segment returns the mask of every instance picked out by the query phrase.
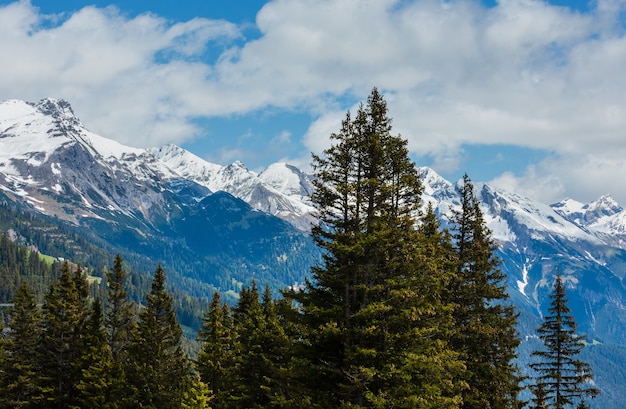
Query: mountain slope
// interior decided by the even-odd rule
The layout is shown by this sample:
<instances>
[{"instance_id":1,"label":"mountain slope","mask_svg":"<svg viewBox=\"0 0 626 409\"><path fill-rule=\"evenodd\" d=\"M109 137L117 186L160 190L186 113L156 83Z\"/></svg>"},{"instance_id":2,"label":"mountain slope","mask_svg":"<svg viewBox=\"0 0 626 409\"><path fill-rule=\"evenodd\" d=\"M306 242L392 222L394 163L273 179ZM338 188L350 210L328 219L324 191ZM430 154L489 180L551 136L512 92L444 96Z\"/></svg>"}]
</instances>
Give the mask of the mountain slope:
<instances>
[{"instance_id":1,"label":"mountain slope","mask_svg":"<svg viewBox=\"0 0 626 409\"><path fill-rule=\"evenodd\" d=\"M221 166L210 163L183 149L174 145L168 145L160 148L153 148L146 150L176 174L183 178L197 183L208 188L211 192L224 191L247 202L251 207L287 220L302 230L307 230L314 219L312 215L314 210L307 198L313 189L310 176L292 166L282 163L272 164L259 175L248 170L243 163L238 162L225 166Z\"/></svg>"},{"instance_id":2,"label":"mountain slope","mask_svg":"<svg viewBox=\"0 0 626 409\"><path fill-rule=\"evenodd\" d=\"M219 184L229 180L240 195L255 198L254 192L260 192L265 188L259 178L239 164L224 167L209 164L178 147L165 147L159 151L130 148L94 134L87 130L76 117L67 101L47 99L35 104L18 101L0 102L0 190L5 201L70 224L87 236L109 243L112 248L118 248L161 261L181 276L208 283L223 291L237 291L241 285L255 278L276 288L302 277L309 268L316 251L307 233L270 214L259 212L241 200L221 191ZM262 197L288 202L292 199L273 188ZM193 179L201 180L202 172L215 176L203 185ZM250 180L246 185L238 182Z\"/></svg>"}]
</instances>

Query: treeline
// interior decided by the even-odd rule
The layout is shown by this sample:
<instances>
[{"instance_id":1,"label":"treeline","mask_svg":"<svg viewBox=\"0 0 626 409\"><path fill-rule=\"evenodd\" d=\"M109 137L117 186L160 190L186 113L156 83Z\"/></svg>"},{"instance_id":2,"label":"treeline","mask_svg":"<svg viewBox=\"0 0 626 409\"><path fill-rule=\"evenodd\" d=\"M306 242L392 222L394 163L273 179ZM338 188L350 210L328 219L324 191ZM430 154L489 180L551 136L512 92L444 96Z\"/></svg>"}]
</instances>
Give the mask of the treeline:
<instances>
[{"instance_id":1,"label":"treeline","mask_svg":"<svg viewBox=\"0 0 626 409\"><path fill-rule=\"evenodd\" d=\"M165 275L160 265L155 272L150 291L146 297L144 305L137 308L128 299L128 295L124 288L125 272L122 266L122 258L118 256L111 271L107 274L108 288L105 314L100 298L89 297L89 285L80 266L73 268L65 261L59 278L50 287L41 306L37 305L28 284L24 283L19 287L8 315L8 325L0 347L0 408L196 408L207 407L208 392L198 378L192 375L190 362L182 347L182 330L175 316L172 299L165 289Z\"/></svg>"},{"instance_id":2,"label":"treeline","mask_svg":"<svg viewBox=\"0 0 626 409\"><path fill-rule=\"evenodd\" d=\"M39 299L42 299L43 295L60 270L60 264L46 262L36 250L24 246L20 246L5 234L0 235L0 303L9 303L12 299L18 288L23 281L27 282Z\"/></svg>"},{"instance_id":3,"label":"treeline","mask_svg":"<svg viewBox=\"0 0 626 409\"><path fill-rule=\"evenodd\" d=\"M92 281L90 288L91 296L105 298L107 290L105 276L111 260L112 249L105 246L96 239L89 241L59 225L54 225L34 214L26 212L19 212L2 203L0 207L0 245L0 304L11 303L14 296L21 283L27 282L37 303L42 303L51 283L59 277L63 268L63 259L54 257L60 255L73 263L81 265ZM206 312L208 299L214 287L210 285L200 285L198 281L170 272L170 277L178 284L168 288L174 300L174 305L179 322L195 333L200 328L202 315ZM150 289L151 275L145 272L154 269L156 263L142 256L127 252L123 254L126 267L126 289L130 301L142 303ZM205 291L203 299L190 294L200 294L198 287ZM187 350L192 348L186 344Z\"/></svg>"}]
</instances>

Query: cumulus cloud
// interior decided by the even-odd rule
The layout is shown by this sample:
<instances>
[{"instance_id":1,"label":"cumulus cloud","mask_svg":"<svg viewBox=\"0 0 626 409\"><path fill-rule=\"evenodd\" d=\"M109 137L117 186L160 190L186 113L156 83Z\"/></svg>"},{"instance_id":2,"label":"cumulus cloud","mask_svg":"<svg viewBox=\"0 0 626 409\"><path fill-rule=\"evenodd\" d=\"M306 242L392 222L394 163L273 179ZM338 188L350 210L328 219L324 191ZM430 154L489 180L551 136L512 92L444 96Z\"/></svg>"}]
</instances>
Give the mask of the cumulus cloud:
<instances>
[{"instance_id":1,"label":"cumulus cloud","mask_svg":"<svg viewBox=\"0 0 626 409\"><path fill-rule=\"evenodd\" d=\"M365 99L374 85L386 95L395 130L408 140L412 153L433 157L437 166L449 170L462 165L463 146L498 143L556 152L521 174L504 174L493 181L541 198L586 191L585 195L615 191L624 181L626 110L626 35L621 17L626 7L625 0L597 0L586 13L538 0L501 0L491 8L476 0L317 0L270 0L257 14L258 37L246 40L240 28L229 22L199 18L175 23L149 13L130 18L115 8L88 7L68 16L44 16L26 0L0 8L0 51L4 57L0 89L2 96L33 100L50 95L69 99L84 122L97 132L135 146L156 145L167 142L178 143L202 134L194 118L245 114L266 108L307 111L317 117L301 140L307 151L319 152L328 145L328 135L338 130L346 111ZM216 58L208 59L204 51L215 46L221 50ZM246 154L225 146L224 155Z\"/></svg>"},{"instance_id":2,"label":"cumulus cloud","mask_svg":"<svg viewBox=\"0 0 626 409\"><path fill-rule=\"evenodd\" d=\"M66 98L71 102L81 118L92 130L118 139L133 146L148 146L175 141L179 142L198 133L192 121L193 117L206 114L200 102L207 98L201 94L211 70L210 65L197 61L209 42L223 38L235 39L241 34L232 23L198 18L187 22L173 24L155 15L145 14L132 18L125 17L116 7L98 8L88 7L68 16L44 16L26 0L0 7L0 52L3 56L3 74L0 78L0 93L6 98L16 98L35 101L48 96Z\"/></svg>"}]
</instances>

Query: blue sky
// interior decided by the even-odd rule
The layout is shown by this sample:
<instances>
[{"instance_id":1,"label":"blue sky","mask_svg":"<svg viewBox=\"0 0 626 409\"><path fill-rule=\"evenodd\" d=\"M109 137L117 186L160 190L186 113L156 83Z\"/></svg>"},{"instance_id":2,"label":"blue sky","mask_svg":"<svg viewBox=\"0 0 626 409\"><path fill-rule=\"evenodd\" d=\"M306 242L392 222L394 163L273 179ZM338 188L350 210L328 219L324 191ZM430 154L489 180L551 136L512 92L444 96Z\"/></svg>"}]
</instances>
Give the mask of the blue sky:
<instances>
[{"instance_id":1,"label":"blue sky","mask_svg":"<svg viewBox=\"0 0 626 409\"><path fill-rule=\"evenodd\" d=\"M430 166L452 182L467 172L473 180L488 182L549 203L568 197L587 202L609 192L626 207L626 0L567 1L563 0L410 0L136 1L16 1L0 1L0 55L2 59L0 98L36 101L47 96L67 99L86 126L93 131L137 148L175 143L214 163L226 164L239 160L255 171L275 161L285 161L307 168L311 152L319 153L329 145L329 134L339 129L340 120L376 87L386 95L395 132L407 139L416 164Z\"/></svg>"}]
</instances>

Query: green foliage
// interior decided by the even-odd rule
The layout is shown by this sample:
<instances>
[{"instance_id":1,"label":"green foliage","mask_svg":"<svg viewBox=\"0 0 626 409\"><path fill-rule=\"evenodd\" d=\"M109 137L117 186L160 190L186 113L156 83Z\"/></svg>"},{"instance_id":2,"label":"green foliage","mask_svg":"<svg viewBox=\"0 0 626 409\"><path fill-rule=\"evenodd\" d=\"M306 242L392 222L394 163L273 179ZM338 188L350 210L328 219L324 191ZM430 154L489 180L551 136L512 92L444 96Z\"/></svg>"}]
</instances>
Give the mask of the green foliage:
<instances>
[{"instance_id":1,"label":"green foliage","mask_svg":"<svg viewBox=\"0 0 626 409\"><path fill-rule=\"evenodd\" d=\"M38 252L25 246L22 246L15 242L5 233L0 236L0 302L7 303L13 298L17 290L23 282L29 283L30 291L38 302L41 302L46 291L53 279L53 272L58 267L47 263L40 258Z\"/></svg>"},{"instance_id":2,"label":"green foliage","mask_svg":"<svg viewBox=\"0 0 626 409\"><path fill-rule=\"evenodd\" d=\"M193 374L190 379L190 384L184 391L181 405L181 409L211 409L209 403L211 399L211 392L207 385L203 382L201 380L198 374Z\"/></svg>"},{"instance_id":3,"label":"green foliage","mask_svg":"<svg viewBox=\"0 0 626 409\"><path fill-rule=\"evenodd\" d=\"M81 355L75 365L80 369L80 377L75 386L77 406L82 408L86 407L102 409L118 407L109 401L113 380L111 352L107 343L103 320L101 303L97 298L91 305L85 331Z\"/></svg>"},{"instance_id":4,"label":"green foliage","mask_svg":"<svg viewBox=\"0 0 626 409\"><path fill-rule=\"evenodd\" d=\"M171 297L165 290L165 274L160 264L155 271L151 290L146 299L146 304L139 314L139 319L131 347L131 365L128 378L136 393L136 399L145 408L180 408L185 391L185 387L189 385L190 367L187 356L183 352L181 344L182 330L176 318Z\"/></svg>"},{"instance_id":5,"label":"green foliage","mask_svg":"<svg viewBox=\"0 0 626 409\"><path fill-rule=\"evenodd\" d=\"M293 339L287 334L285 321L279 312L277 303L272 297L267 286L261 300L255 282L251 287L242 289L237 306L232 310L227 306L221 304L219 294L215 294L205 318L203 327L199 333L199 339L203 345L195 365L202 379L212 391L211 407L216 408L293 408L305 407L302 395L294 382L293 359Z\"/></svg>"},{"instance_id":6,"label":"green foliage","mask_svg":"<svg viewBox=\"0 0 626 409\"><path fill-rule=\"evenodd\" d=\"M34 372L25 364L12 364L10 353L15 347L8 340L0 369L7 400L20 393L35 396L31 402L53 407L142 408L247 408L513 408L521 403L516 400L520 378L513 362L519 342L515 327L517 317L507 299L490 232L486 228L468 177L460 191L462 208L453 218L454 232L443 229L432 208L421 214L422 185L417 169L408 156L407 141L391 134L391 123L383 96L374 88L366 104L359 107L354 120L348 112L339 132L331 136L333 145L320 156L313 156L316 190L312 197L320 222L312 229L312 238L323 255L304 288L284 290L282 299L274 300L268 286L261 296L255 282L243 287L232 309L216 291L208 308L191 295L206 295L209 285L197 285L207 260L193 260L193 252L178 252L172 243L154 243L173 266L192 265L191 278L180 281L175 300L166 288L164 270L159 264L150 283L149 276L126 268L152 262L134 252L126 267L120 252L106 274L106 285L90 289L81 270L65 262L56 282L51 282L42 310L34 307L32 319L39 343L34 343ZM205 311L198 337L200 348L193 372L182 342L183 332L176 311L189 323L200 326L198 311ZM240 287L232 278L251 275L244 262L242 270L229 272L220 263L217 281L226 288ZM8 380L23 367L26 381L32 375L34 380L17 393ZM279 268L280 280L298 273L298 263ZM229 221L252 222L243 207ZM28 322L28 295L22 294L23 315ZM0 253L9 248L6 258L19 254L0 241ZM116 230L115 234L135 246L134 238ZM189 214L205 223L209 214ZM195 224L187 224L197 235L203 232ZM196 243L208 247L216 240ZM306 242L295 240L300 249Z\"/></svg>"},{"instance_id":7,"label":"green foliage","mask_svg":"<svg viewBox=\"0 0 626 409\"><path fill-rule=\"evenodd\" d=\"M535 395L535 399L548 404L557 409L561 409L572 406L577 402L579 408L586 407L584 397L594 397L601 392L587 383L594 378L589 364L576 358L584 347L585 336L576 334L577 325L567 304L566 289L560 272L556 279L553 292L550 296L551 300L549 311L549 315L545 316L543 322L537 331L544 345L545 349L532 352L531 356L538 357L539 361L529 365L538 373L532 390Z\"/></svg>"},{"instance_id":8,"label":"green foliage","mask_svg":"<svg viewBox=\"0 0 626 409\"><path fill-rule=\"evenodd\" d=\"M76 394L75 387L80 380L82 368L77 364L82 354L83 340L85 333L87 318L87 285L80 267L72 274L69 262L65 262L61 276L58 281L51 286L43 304L43 328L40 352L40 365L43 375L42 384L46 390L44 398L50 405L64 407L76 404Z\"/></svg>"},{"instance_id":9,"label":"green foliage","mask_svg":"<svg viewBox=\"0 0 626 409\"><path fill-rule=\"evenodd\" d=\"M41 398L42 391L39 385L39 368L37 358L41 334L41 313L35 302L28 285L24 282L18 289L13 299L14 307L10 312L8 324L9 328L4 345L5 358L2 363L0 399L0 406L20 408L36 407Z\"/></svg>"},{"instance_id":10,"label":"green foliage","mask_svg":"<svg viewBox=\"0 0 626 409\"><path fill-rule=\"evenodd\" d=\"M303 291L287 293L300 307L306 342L304 369L308 371L308 381L316 392L311 401L320 407L377 407L458 408L463 381L458 381L463 364L448 343L454 324L451 316L454 306L440 295L454 274L446 260L450 247L445 241L446 236L417 228L422 185L416 167L408 157L407 142L391 134L391 121L387 116L387 104L375 88L366 105L360 107L354 120L348 113L339 133L331 135L334 144L320 156L314 156L316 192L311 197L320 217L320 223L313 228L314 241L324 250L323 263L312 270L313 278Z\"/></svg>"},{"instance_id":11,"label":"green foliage","mask_svg":"<svg viewBox=\"0 0 626 409\"><path fill-rule=\"evenodd\" d=\"M113 402L117 402L117 407L132 407L132 388L128 387L129 383L128 376L130 361L129 355L133 332L135 327L133 305L128 299L128 294L125 289L126 279L126 273L123 266L123 259L118 253L115 258L113 268L106 273L108 289L107 298L107 309L104 321L106 339L111 355L110 369L111 383L107 392L108 399Z\"/></svg>"},{"instance_id":12,"label":"green foliage","mask_svg":"<svg viewBox=\"0 0 626 409\"><path fill-rule=\"evenodd\" d=\"M229 306L221 303L220 294L215 292L208 311L204 317L202 326L198 338L202 345L196 361L196 367L201 379L212 392L212 407L216 409L227 408L232 396L232 390L235 382L234 371L239 355L240 348L236 342L236 334Z\"/></svg>"},{"instance_id":13,"label":"green foliage","mask_svg":"<svg viewBox=\"0 0 626 409\"><path fill-rule=\"evenodd\" d=\"M463 393L463 408L481 409L486 407L503 409L519 407L523 404L517 400L522 378L514 361L517 356L517 348L520 342L516 327L518 315L510 303L506 288L505 275L498 269L499 261L494 255L496 246L485 223L469 177L465 175L459 190L461 209L453 213L452 221L454 233L456 275L452 283L450 296L458 304L453 314L456 330L451 341L453 346L465 363L466 369L461 378L470 386Z\"/></svg>"},{"instance_id":14,"label":"green foliage","mask_svg":"<svg viewBox=\"0 0 626 409\"><path fill-rule=\"evenodd\" d=\"M65 262L59 278L51 284L42 308L37 305L28 285L24 283L17 289L9 315L6 337L0 344L0 407L135 408L139 407L168 408L207 408L209 390L200 380L190 376L190 364L181 347L181 329L174 314L172 299L164 288L165 277L161 268L157 269L151 291L147 296L146 307L140 312L138 329L133 330L135 317L123 290L124 276L121 257L117 257L110 279L112 284L106 321L99 298L90 298L91 292L82 268ZM117 348L114 360L110 342Z\"/></svg>"}]
</instances>

